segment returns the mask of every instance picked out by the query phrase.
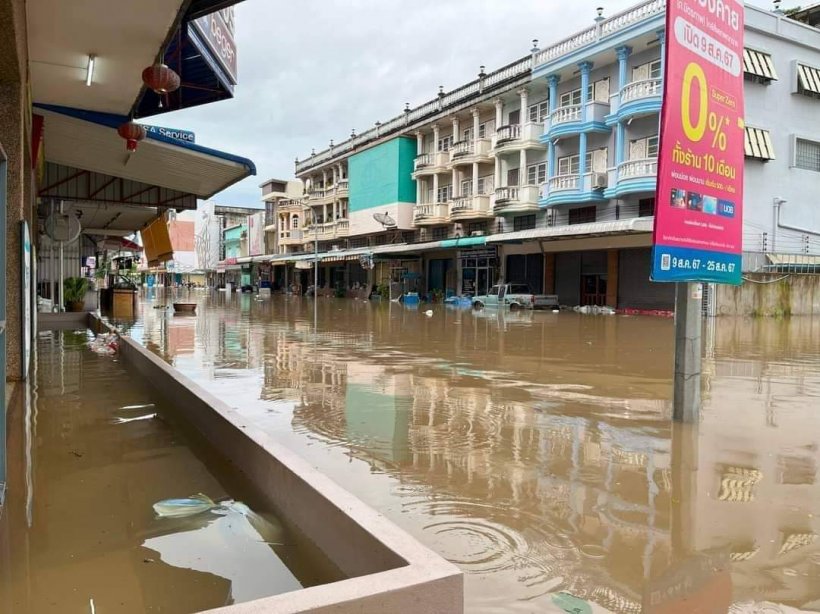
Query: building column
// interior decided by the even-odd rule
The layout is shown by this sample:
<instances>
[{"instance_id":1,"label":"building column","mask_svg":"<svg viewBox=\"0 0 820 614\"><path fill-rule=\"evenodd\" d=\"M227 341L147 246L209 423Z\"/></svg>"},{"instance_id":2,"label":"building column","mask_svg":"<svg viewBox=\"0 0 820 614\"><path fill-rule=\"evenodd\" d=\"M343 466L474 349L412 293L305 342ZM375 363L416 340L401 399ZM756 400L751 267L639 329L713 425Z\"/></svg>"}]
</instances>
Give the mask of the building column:
<instances>
[{"instance_id":1,"label":"building column","mask_svg":"<svg viewBox=\"0 0 820 614\"><path fill-rule=\"evenodd\" d=\"M527 161L527 149L520 149L519 172L519 186L526 185Z\"/></svg>"},{"instance_id":2,"label":"building column","mask_svg":"<svg viewBox=\"0 0 820 614\"><path fill-rule=\"evenodd\" d=\"M592 62L585 61L578 64L578 66L581 72L581 94L582 120L587 121L587 104L589 101L588 90L590 79L590 73L593 66Z\"/></svg>"},{"instance_id":3,"label":"building column","mask_svg":"<svg viewBox=\"0 0 820 614\"><path fill-rule=\"evenodd\" d=\"M332 177L333 185L336 185L337 181L337 166L333 166L332 169Z\"/></svg>"},{"instance_id":4,"label":"building column","mask_svg":"<svg viewBox=\"0 0 820 614\"><path fill-rule=\"evenodd\" d=\"M558 101L557 87L560 80L560 75L550 75L547 79L549 90L548 106L551 120L551 114L557 109ZM548 145L547 161L548 167L548 179L554 176L556 172L555 149L555 144L553 140L549 140Z\"/></svg>"},{"instance_id":5,"label":"building column","mask_svg":"<svg viewBox=\"0 0 820 614\"><path fill-rule=\"evenodd\" d=\"M496 131L502 126L503 118L503 100L499 98L494 100L495 110L495 127Z\"/></svg>"},{"instance_id":6,"label":"building column","mask_svg":"<svg viewBox=\"0 0 820 614\"><path fill-rule=\"evenodd\" d=\"M495 168L494 169L494 184L495 188L501 187L501 159L497 153L494 157Z\"/></svg>"},{"instance_id":7,"label":"building column","mask_svg":"<svg viewBox=\"0 0 820 614\"><path fill-rule=\"evenodd\" d=\"M460 141L460 135L459 131L460 125L459 119L456 117L452 117L453 143Z\"/></svg>"},{"instance_id":8,"label":"building column","mask_svg":"<svg viewBox=\"0 0 820 614\"><path fill-rule=\"evenodd\" d=\"M590 170L586 168L587 137L587 133L581 133L579 137L579 187L582 189L583 176Z\"/></svg>"},{"instance_id":9,"label":"building column","mask_svg":"<svg viewBox=\"0 0 820 614\"><path fill-rule=\"evenodd\" d=\"M420 131L416 131L417 149L417 156L423 155L424 151L424 134Z\"/></svg>"},{"instance_id":10,"label":"building column","mask_svg":"<svg viewBox=\"0 0 820 614\"><path fill-rule=\"evenodd\" d=\"M616 168L626 160L625 126L622 122L618 122L616 126L616 152L615 160Z\"/></svg>"},{"instance_id":11,"label":"building column","mask_svg":"<svg viewBox=\"0 0 820 614\"><path fill-rule=\"evenodd\" d=\"M462 194L460 192L460 188L458 178L458 172L457 167L454 166L452 170L452 175L451 179L452 185L452 193L454 197Z\"/></svg>"},{"instance_id":12,"label":"building column","mask_svg":"<svg viewBox=\"0 0 820 614\"><path fill-rule=\"evenodd\" d=\"M440 128L437 123L433 125L433 138L432 151L437 153L438 149L438 145L440 137Z\"/></svg>"},{"instance_id":13,"label":"building column","mask_svg":"<svg viewBox=\"0 0 820 614\"><path fill-rule=\"evenodd\" d=\"M439 177L437 173L433 175L433 203L438 203L438 199Z\"/></svg>"},{"instance_id":14,"label":"building column","mask_svg":"<svg viewBox=\"0 0 820 614\"><path fill-rule=\"evenodd\" d=\"M529 122L528 115L528 92L527 88L521 88L518 92L520 99L520 104L521 108L520 113L521 118L520 122L522 125Z\"/></svg>"},{"instance_id":15,"label":"building column","mask_svg":"<svg viewBox=\"0 0 820 614\"><path fill-rule=\"evenodd\" d=\"M665 75L666 51L666 33L665 28L656 32L659 42L660 48L661 70L661 75Z\"/></svg>"},{"instance_id":16,"label":"building column","mask_svg":"<svg viewBox=\"0 0 820 614\"><path fill-rule=\"evenodd\" d=\"M327 187L327 171L325 170L322 171L323 189Z\"/></svg>"},{"instance_id":17,"label":"building column","mask_svg":"<svg viewBox=\"0 0 820 614\"><path fill-rule=\"evenodd\" d=\"M606 305L617 309L618 290L619 280L619 250L615 249L610 249L607 253L608 258L607 263L607 280Z\"/></svg>"},{"instance_id":18,"label":"building column","mask_svg":"<svg viewBox=\"0 0 820 614\"><path fill-rule=\"evenodd\" d=\"M423 187L421 177L416 180L416 203L418 204L422 203Z\"/></svg>"},{"instance_id":19,"label":"building column","mask_svg":"<svg viewBox=\"0 0 820 614\"><path fill-rule=\"evenodd\" d=\"M472 188L473 195L478 195L479 166L477 162L473 162L472 167L472 182L473 190Z\"/></svg>"},{"instance_id":20,"label":"building column","mask_svg":"<svg viewBox=\"0 0 820 614\"><path fill-rule=\"evenodd\" d=\"M473 136L474 142L478 140L479 136L480 120L480 113L479 109L473 108L471 112L473 121Z\"/></svg>"},{"instance_id":21,"label":"building column","mask_svg":"<svg viewBox=\"0 0 820 614\"><path fill-rule=\"evenodd\" d=\"M618 62L619 76L619 93L628 83L628 59L632 52L632 48L628 46L622 46L615 49Z\"/></svg>"}]
</instances>

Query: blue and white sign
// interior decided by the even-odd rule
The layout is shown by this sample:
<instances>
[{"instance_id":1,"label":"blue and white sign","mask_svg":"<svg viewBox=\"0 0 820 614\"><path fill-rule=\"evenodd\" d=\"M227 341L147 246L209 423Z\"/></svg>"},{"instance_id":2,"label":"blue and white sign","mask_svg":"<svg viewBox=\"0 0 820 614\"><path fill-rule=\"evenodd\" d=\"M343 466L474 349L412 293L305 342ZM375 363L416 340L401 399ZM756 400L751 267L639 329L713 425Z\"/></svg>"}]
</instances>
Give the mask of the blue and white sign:
<instances>
[{"instance_id":1,"label":"blue and white sign","mask_svg":"<svg viewBox=\"0 0 820 614\"><path fill-rule=\"evenodd\" d=\"M191 131L163 127L146 125L142 124L148 134L153 135L158 135L167 138L190 143L195 143L195 133Z\"/></svg>"}]
</instances>

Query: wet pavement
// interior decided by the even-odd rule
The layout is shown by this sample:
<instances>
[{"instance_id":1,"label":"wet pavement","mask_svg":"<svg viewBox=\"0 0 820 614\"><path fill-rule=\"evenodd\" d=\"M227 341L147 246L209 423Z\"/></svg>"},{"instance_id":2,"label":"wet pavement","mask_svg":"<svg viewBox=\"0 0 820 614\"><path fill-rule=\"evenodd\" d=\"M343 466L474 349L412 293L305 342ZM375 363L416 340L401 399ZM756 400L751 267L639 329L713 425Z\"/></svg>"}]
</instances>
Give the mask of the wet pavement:
<instances>
[{"instance_id":1,"label":"wet pavement","mask_svg":"<svg viewBox=\"0 0 820 614\"><path fill-rule=\"evenodd\" d=\"M7 505L0 520L0 612L9 614L120 613L160 612L185 614L284 592L337 578L316 572L327 567L301 550L300 539L259 506L239 478L228 470L219 457L181 429L167 406L155 398L139 378L133 378L115 356L101 355L89 350L90 333L84 331L40 332L31 388L19 387L9 414L9 486ZM188 517L157 517L152 504L164 499L186 497L203 492L213 500L240 499L252 509L231 502Z\"/></svg>"},{"instance_id":2,"label":"wet pavement","mask_svg":"<svg viewBox=\"0 0 820 614\"><path fill-rule=\"evenodd\" d=\"M440 305L413 310L400 305L338 299L320 299L315 327L310 299L195 292L190 296L200 303L197 317L178 317L154 306L172 302L160 294L148 295L131 334L201 384L466 572L466 608L478 612L577 611L555 594L564 591L589 602L595 612L697 612L756 611L744 602L764 600L807 610L820 609L820 488L817 483L820 439L820 320L709 319L704 329L704 400L701 423L692 429L670 426L673 322L664 318L457 310Z\"/></svg>"}]
</instances>

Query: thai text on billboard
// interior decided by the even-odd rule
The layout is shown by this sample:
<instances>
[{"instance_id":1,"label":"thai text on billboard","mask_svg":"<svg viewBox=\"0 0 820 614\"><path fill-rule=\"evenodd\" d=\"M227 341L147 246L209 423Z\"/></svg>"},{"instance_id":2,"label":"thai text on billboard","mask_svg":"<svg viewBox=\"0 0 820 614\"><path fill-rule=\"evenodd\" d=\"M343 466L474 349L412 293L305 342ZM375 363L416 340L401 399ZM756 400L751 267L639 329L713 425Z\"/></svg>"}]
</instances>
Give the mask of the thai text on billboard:
<instances>
[{"instance_id":1,"label":"thai text on billboard","mask_svg":"<svg viewBox=\"0 0 820 614\"><path fill-rule=\"evenodd\" d=\"M667 45L664 76L664 96L661 120L661 139L653 243L652 281L695 281L741 284L744 141L743 57L744 7L740 0L670 0L667 5L666 28Z\"/></svg>"}]
</instances>

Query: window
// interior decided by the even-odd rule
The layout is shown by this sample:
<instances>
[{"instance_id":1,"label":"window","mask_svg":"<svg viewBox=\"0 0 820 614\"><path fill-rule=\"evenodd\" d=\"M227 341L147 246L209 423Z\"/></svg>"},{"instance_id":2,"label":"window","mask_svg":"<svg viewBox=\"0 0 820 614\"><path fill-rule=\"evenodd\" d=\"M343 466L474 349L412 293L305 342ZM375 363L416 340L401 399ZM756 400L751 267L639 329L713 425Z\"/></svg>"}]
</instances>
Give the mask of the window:
<instances>
[{"instance_id":1,"label":"window","mask_svg":"<svg viewBox=\"0 0 820 614\"><path fill-rule=\"evenodd\" d=\"M442 240L447 238L448 234L448 227L444 226L440 227L436 227L432 229L432 240Z\"/></svg>"},{"instance_id":2,"label":"window","mask_svg":"<svg viewBox=\"0 0 820 614\"><path fill-rule=\"evenodd\" d=\"M760 51L744 48L743 55L743 60L744 78L749 81L756 82L763 84L768 84L777 78L771 55Z\"/></svg>"},{"instance_id":3,"label":"window","mask_svg":"<svg viewBox=\"0 0 820 614\"><path fill-rule=\"evenodd\" d=\"M472 222L467 225L467 231L468 235L472 235L473 233L480 232L486 232L487 226L486 222Z\"/></svg>"},{"instance_id":4,"label":"window","mask_svg":"<svg viewBox=\"0 0 820 614\"><path fill-rule=\"evenodd\" d=\"M348 244L350 248L362 248L367 246L368 238L366 237L356 238L350 239Z\"/></svg>"},{"instance_id":5,"label":"window","mask_svg":"<svg viewBox=\"0 0 820 614\"><path fill-rule=\"evenodd\" d=\"M291 221L291 225L292 229L298 229L299 227L299 217L298 215L294 215Z\"/></svg>"},{"instance_id":6,"label":"window","mask_svg":"<svg viewBox=\"0 0 820 614\"><path fill-rule=\"evenodd\" d=\"M540 185L546 182L547 174L547 163L545 162L528 166L527 171L527 185Z\"/></svg>"},{"instance_id":7,"label":"window","mask_svg":"<svg viewBox=\"0 0 820 614\"><path fill-rule=\"evenodd\" d=\"M373 242L374 245L385 245L387 242L387 235L383 234L379 234L374 237Z\"/></svg>"},{"instance_id":8,"label":"window","mask_svg":"<svg viewBox=\"0 0 820 614\"><path fill-rule=\"evenodd\" d=\"M493 189L494 181L494 175L482 177L478 178L477 194L488 194L492 193Z\"/></svg>"},{"instance_id":9,"label":"window","mask_svg":"<svg viewBox=\"0 0 820 614\"><path fill-rule=\"evenodd\" d=\"M797 87L797 93L816 98L820 98L820 68L817 68L797 63L797 74L798 78Z\"/></svg>"},{"instance_id":10,"label":"window","mask_svg":"<svg viewBox=\"0 0 820 614\"><path fill-rule=\"evenodd\" d=\"M609 102L609 78L604 78L589 84L587 91L587 101ZM581 95L581 89L580 87L560 95L559 102L559 107L576 106L582 104Z\"/></svg>"},{"instance_id":11,"label":"window","mask_svg":"<svg viewBox=\"0 0 820 614\"><path fill-rule=\"evenodd\" d=\"M468 196L473 194L473 185L472 178L468 180L463 180L461 183L461 187L460 196Z\"/></svg>"},{"instance_id":12,"label":"window","mask_svg":"<svg viewBox=\"0 0 820 614\"><path fill-rule=\"evenodd\" d=\"M646 217L653 216L655 211L655 198L647 198L638 200L638 217Z\"/></svg>"},{"instance_id":13,"label":"window","mask_svg":"<svg viewBox=\"0 0 820 614\"><path fill-rule=\"evenodd\" d=\"M588 207L582 207L569 210L569 223L570 225L586 223L591 223L596 221L596 206L590 206Z\"/></svg>"},{"instance_id":14,"label":"window","mask_svg":"<svg viewBox=\"0 0 820 614\"><path fill-rule=\"evenodd\" d=\"M439 187L438 189L436 203L446 203L452 199L452 185L446 185L448 186Z\"/></svg>"},{"instance_id":15,"label":"window","mask_svg":"<svg viewBox=\"0 0 820 614\"><path fill-rule=\"evenodd\" d=\"M536 227L536 214L530 214L532 215L517 216L513 218L513 230L517 231L533 229Z\"/></svg>"},{"instance_id":16,"label":"window","mask_svg":"<svg viewBox=\"0 0 820 614\"><path fill-rule=\"evenodd\" d=\"M509 169L507 172L507 186L519 186L519 169L517 168L515 169Z\"/></svg>"},{"instance_id":17,"label":"window","mask_svg":"<svg viewBox=\"0 0 820 614\"><path fill-rule=\"evenodd\" d=\"M520 124L520 119L521 113L520 109L516 109L516 110L509 112L508 125L516 125Z\"/></svg>"},{"instance_id":18,"label":"window","mask_svg":"<svg viewBox=\"0 0 820 614\"><path fill-rule=\"evenodd\" d=\"M654 135L639 139L631 140L629 144L629 160L637 160L649 158L658 158L659 142L658 135Z\"/></svg>"},{"instance_id":19,"label":"window","mask_svg":"<svg viewBox=\"0 0 820 614\"><path fill-rule=\"evenodd\" d=\"M559 107L575 106L581 104L581 89L579 88L568 92L561 94L559 101Z\"/></svg>"},{"instance_id":20,"label":"window","mask_svg":"<svg viewBox=\"0 0 820 614\"><path fill-rule=\"evenodd\" d=\"M479 126L478 137L480 139L486 138L489 131L491 131L490 124L493 123L488 121L480 124Z\"/></svg>"},{"instance_id":21,"label":"window","mask_svg":"<svg viewBox=\"0 0 820 614\"><path fill-rule=\"evenodd\" d=\"M488 292L489 297L490 296L498 296L499 292L499 286L492 286Z\"/></svg>"},{"instance_id":22,"label":"window","mask_svg":"<svg viewBox=\"0 0 820 614\"><path fill-rule=\"evenodd\" d=\"M578 153L573 155L559 158L558 163L558 175L567 175L578 174L580 171L580 157ZM586 168L588 172L592 169L592 161L593 151L586 152Z\"/></svg>"},{"instance_id":23,"label":"window","mask_svg":"<svg viewBox=\"0 0 820 614\"><path fill-rule=\"evenodd\" d=\"M797 138L795 144L795 167L802 169L820 172L820 143L803 139Z\"/></svg>"},{"instance_id":24,"label":"window","mask_svg":"<svg viewBox=\"0 0 820 614\"><path fill-rule=\"evenodd\" d=\"M660 79L662 76L662 63L660 59L656 59L656 60L633 67L632 76L632 82L650 79Z\"/></svg>"},{"instance_id":25,"label":"window","mask_svg":"<svg viewBox=\"0 0 820 614\"><path fill-rule=\"evenodd\" d=\"M775 159L774 150L769 131L745 126L745 132L744 149L745 157L766 161Z\"/></svg>"},{"instance_id":26,"label":"window","mask_svg":"<svg viewBox=\"0 0 820 614\"><path fill-rule=\"evenodd\" d=\"M450 150L452 146L453 142L453 136L449 135L439 139L438 144L438 152L446 152Z\"/></svg>"},{"instance_id":27,"label":"window","mask_svg":"<svg viewBox=\"0 0 820 614\"><path fill-rule=\"evenodd\" d=\"M532 123L543 123L547 118L549 110L549 105L547 99L529 106L528 111L528 120Z\"/></svg>"}]
</instances>

